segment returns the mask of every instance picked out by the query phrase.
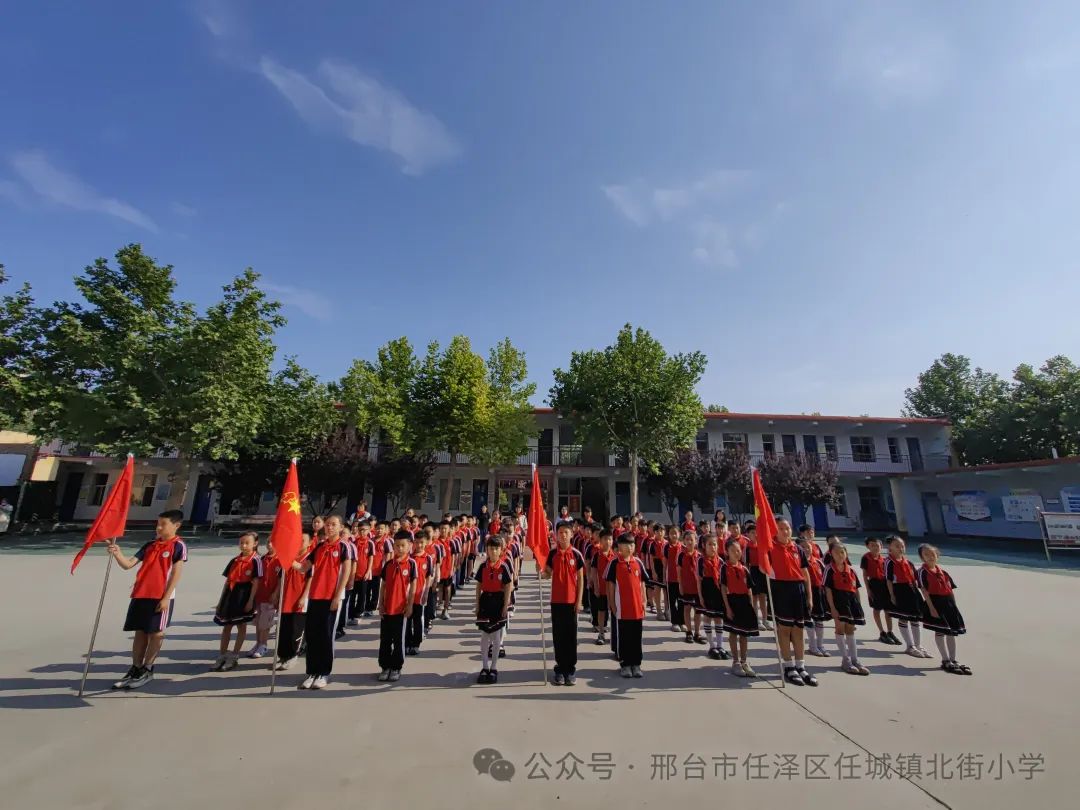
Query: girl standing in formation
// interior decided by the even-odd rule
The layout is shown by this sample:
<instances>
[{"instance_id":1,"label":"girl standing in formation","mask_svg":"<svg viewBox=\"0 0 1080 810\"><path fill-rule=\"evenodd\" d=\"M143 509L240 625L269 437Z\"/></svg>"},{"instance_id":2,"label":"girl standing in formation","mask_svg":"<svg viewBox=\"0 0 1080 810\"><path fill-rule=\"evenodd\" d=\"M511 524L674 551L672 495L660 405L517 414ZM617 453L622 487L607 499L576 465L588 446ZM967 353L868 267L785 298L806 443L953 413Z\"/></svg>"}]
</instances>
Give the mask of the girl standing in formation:
<instances>
[{"instance_id":1,"label":"girl standing in formation","mask_svg":"<svg viewBox=\"0 0 1080 810\"><path fill-rule=\"evenodd\" d=\"M935 631L935 640L942 660L941 669L952 674L972 675L971 667L957 663L956 658L956 637L967 632L963 617L958 609L953 592L957 586L951 576L938 565L939 552L937 548L928 544L922 544L918 551L923 564L918 573L919 586L925 600L926 614L922 622L926 629Z\"/></svg>"}]
</instances>

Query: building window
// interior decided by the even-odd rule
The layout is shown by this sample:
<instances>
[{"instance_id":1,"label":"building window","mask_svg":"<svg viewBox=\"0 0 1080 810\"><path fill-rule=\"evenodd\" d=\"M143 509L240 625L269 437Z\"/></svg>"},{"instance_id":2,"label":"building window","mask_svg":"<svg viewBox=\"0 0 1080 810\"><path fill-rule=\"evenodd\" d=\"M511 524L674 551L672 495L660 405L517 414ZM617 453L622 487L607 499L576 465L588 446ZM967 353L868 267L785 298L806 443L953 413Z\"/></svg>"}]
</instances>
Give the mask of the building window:
<instances>
[{"instance_id":1,"label":"building window","mask_svg":"<svg viewBox=\"0 0 1080 810\"><path fill-rule=\"evenodd\" d=\"M451 492L450 507L450 511L457 511L460 502L461 488L461 480L455 478ZM441 505L444 501L448 480L444 478L439 479L438 499L437 503Z\"/></svg>"},{"instance_id":2,"label":"building window","mask_svg":"<svg viewBox=\"0 0 1080 810\"><path fill-rule=\"evenodd\" d=\"M722 433L723 450L734 450L740 448L746 450L748 443L748 436L744 433Z\"/></svg>"},{"instance_id":3,"label":"building window","mask_svg":"<svg viewBox=\"0 0 1080 810\"><path fill-rule=\"evenodd\" d=\"M775 434L762 434L762 441L763 453L765 457L771 457L775 456Z\"/></svg>"},{"instance_id":4,"label":"building window","mask_svg":"<svg viewBox=\"0 0 1080 810\"><path fill-rule=\"evenodd\" d=\"M101 506L103 503L108 482L109 475L106 473L98 473L94 475L92 484L89 505L94 506Z\"/></svg>"},{"instance_id":5,"label":"building window","mask_svg":"<svg viewBox=\"0 0 1080 810\"><path fill-rule=\"evenodd\" d=\"M837 462L838 458L837 444L835 436L824 436L823 438L826 457L829 461Z\"/></svg>"},{"instance_id":6,"label":"building window","mask_svg":"<svg viewBox=\"0 0 1080 810\"><path fill-rule=\"evenodd\" d=\"M572 514L580 513L581 509L581 477L560 477L558 485L558 497L557 508L567 507Z\"/></svg>"},{"instance_id":7,"label":"building window","mask_svg":"<svg viewBox=\"0 0 1080 810\"><path fill-rule=\"evenodd\" d=\"M890 462L894 464L898 464L902 462L902 456L899 439L890 437L888 440L888 446L890 458Z\"/></svg>"},{"instance_id":8,"label":"building window","mask_svg":"<svg viewBox=\"0 0 1080 810\"><path fill-rule=\"evenodd\" d=\"M841 486L837 486L835 489L837 501L833 511L835 515L842 517L847 517L848 514L845 489Z\"/></svg>"},{"instance_id":9,"label":"building window","mask_svg":"<svg viewBox=\"0 0 1080 810\"><path fill-rule=\"evenodd\" d=\"M133 488L132 495L132 505L136 506L147 507L152 506L158 476L155 474L142 474L137 485Z\"/></svg>"},{"instance_id":10,"label":"building window","mask_svg":"<svg viewBox=\"0 0 1080 810\"><path fill-rule=\"evenodd\" d=\"M876 462L876 452L873 437L853 436L850 439L853 461L858 462Z\"/></svg>"},{"instance_id":11,"label":"building window","mask_svg":"<svg viewBox=\"0 0 1080 810\"><path fill-rule=\"evenodd\" d=\"M709 452L709 441L708 432L702 430L697 433L696 440L696 447L698 452L704 454Z\"/></svg>"},{"instance_id":12,"label":"building window","mask_svg":"<svg viewBox=\"0 0 1080 810\"><path fill-rule=\"evenodd\" d=\"M796 437L794 434L782 434L782 450L785 455L793 455L797 452Z\"/></svg>"}]
</instances>

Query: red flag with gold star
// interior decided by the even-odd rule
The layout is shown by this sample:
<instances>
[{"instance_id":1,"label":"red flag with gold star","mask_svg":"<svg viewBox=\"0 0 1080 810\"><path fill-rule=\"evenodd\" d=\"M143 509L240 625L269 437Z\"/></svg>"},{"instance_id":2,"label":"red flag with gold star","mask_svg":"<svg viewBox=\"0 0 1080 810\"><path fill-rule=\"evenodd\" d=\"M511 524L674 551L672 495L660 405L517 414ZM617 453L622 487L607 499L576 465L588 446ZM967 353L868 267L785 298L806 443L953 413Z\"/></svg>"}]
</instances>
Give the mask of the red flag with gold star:
<instances>
[{"instance_id":1,"label":"red flag with gold star","mask_svg":"<svg viewBox=\"0 0 1080 810\"><path fill-rule=\"evenodd\" d=\"M289 570L299 554L302 543L302 518L296 459L291 462L279 503L271 532L270 539L283 570Z\"/></svg>"},{"instance_id":2,"label":"red flag with gold star","mask_svg":"<svg viewBox=\"0 0 1080 810\"><path fill-rule=\"evenodd\" d=\"M752 481L755 515L757 544L759 559L759 566L764 573L771 574L771 553L778 530L774 514L761 482L759 472L755 467L752 471Z\"/></svg>"}]
</instances>

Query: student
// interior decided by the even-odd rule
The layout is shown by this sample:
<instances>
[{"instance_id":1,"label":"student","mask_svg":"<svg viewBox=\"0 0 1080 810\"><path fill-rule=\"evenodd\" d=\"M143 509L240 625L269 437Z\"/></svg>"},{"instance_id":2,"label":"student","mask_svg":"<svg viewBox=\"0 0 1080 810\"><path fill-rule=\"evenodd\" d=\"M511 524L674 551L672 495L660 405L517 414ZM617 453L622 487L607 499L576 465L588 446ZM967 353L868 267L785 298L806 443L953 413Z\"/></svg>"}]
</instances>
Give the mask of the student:
<instances>
[{"instance_id":1,"label":"student","mask_svg":"<svg viewBox=\"0 0 1080 810\"><path fill-rule=\"evenodd\" d=\"M939 550L930 544L923 544L917 549L923 563L918 573L919 587L924 597L927 611L923 619L923 627L935 631L935 641L942 659L941 669L952 674L972 675L971 667L957 663L956 655L956 637L967 632L964 619L957 607L954 595L956 584L948 572L938 566Z\"/></svg>"},{"instance_id":2,"label":"student","mask_svg":"<svg viewBox=\"0 0 1080 810\"><path fill-rule=\"evenodd\" d=\"M630 534L620 535L617 551L617 558L608 565L605 575L607 583L607 597L616 621L617 654L620 665L620 675L625 678L641 678L643 674L641 669L642 657L642 634L644 614L645 587L644 583L645 571L641 561L633 556L634 543Z\"/></svg>"},{"instance_id":3,"label":"student","mask_svg":"<svg viewBox=\"0 0 1080 810\"><path fill-rule=\"evenodd\" d=\"M606 637L607 624L610 607L608 595L609 590L604 577L609 565L617 556L616 552L612 549L612 532L604 529L600 533L598 543L590 564L589 575L591 587L596 608L596 620L595 624L597 631L596 645L601 646L609 642Z\"/></svg>"},{"instance_id":4,"label":"student","mask_svg":"<svg viewBox=\"0 0 1080 810\"><path fill-rule=\"evenodd\" d=\"M745 559L748 542L747 538L743 534L741 524L735 520L730 520L727 525L727 539L734 540L739 543L742 554L742 558ZM727 541L725 539L724 544L725 550Z\"/></svg>"},{"instance_id":5,"label":"student","mask_svg":"<svg viewBox=\"0 0 1080 810\"><path fill-rule=\"evenodd\" d=\"M439 586L441 598L441 610L439 615L442 620L449 620L451 613L451 606L454 593L453 580L454 573L467 563L465 551L466 534L451 535L451 523L444 521L439 524L439 541L444 550L440 571ZM465 581L465 577L461 576L462 586Z\"/></svg>"},{"instance_id":6,"label":"student","mask_svg":"<svg viewBox=\"0 0 1080 810\"><path fill-rule=\"evenodd\" d=\"M277 642L277 660L275 666L278 671L285 671L292 668L298 654L305 625L308 599L311 580L310 569L305 569L304 562L312 551L311 535L304 533L298 556L288 571L284 573L280 587L284 589L281 596L282 614L279 635Z\"/></svg>"},{"instance_id":7,"label":"student","mask_svg":"<svg viewBox=\"0 0 1080 810\"><path fill-rule=\"evenodd\" d=\"M486 544L486 558L475 574L477 583L474 610L477 626L481 633L480 643L482 668L477 679L478 684L497 683L498 675L494 650L502 648L502 635L508 619L513 586L513 573L509 558L504 555L502 535L490 535Z\"/></svg>"},{"instance_id":8,"label":"student","mask_svg":"<svg viewBox=\"0 0 1080 810\"><path fill-rule=\"evenodd\" d=\"M823 647L825 627L825 622L829 620L830 616L824 590L825 564L821 557L814 557L814 548L820 556L820 549L813 540L813 530L809 528L809 532L803 532L800 536L799 545L807 556L813 607L811 615L811 620L806 629L809 640L807 652L818 657L831 657Z\"/></svg>"},{"instance_id":9,"label":"student","mask_svg":"<svg viewBox=\"0 0 1080 810\"><path fill-rule=\"evenodd\" d=\"M791 525L785 518L778 518L777 522L777 538L770 552L768 561L773 572L772 580L773 612L776 623L777 638L782 656L785 680L794 685L818 686L818 681L804 668L804 628L812 622L813 598L808 568L809 564L807 554L793 541Z\"/></svg>"},{"instance_id":10,"label":"student","mask_svg":"<svg viewBox=\"0 0 1080 810\"><path fill-rule=\"evenodd\" d=\"M391 535L391 524L386 521L379 521L376 525L376 533L374 551L371 567L371 578L368 582L366 603L363 617L370 618L377 612L384 560L393 555L393 535Z\"/></svg>"},{"instance_id":11,"label":"student","mask_svg":"<svg viewBox=\"0 0 1080 810\"><path fill-rule=\"evenodd\" d=\"M380 670L378 680L382 682L399 681L404 662L406 622L414 611L415 593L422 583L416 562L409 554L412 536L406 529L400 529L394 536L392 556L384 560L378 610L380 617L380 643L378 659Z\"/></svg>"},{"instance_id":12,"label":"student","mask_svg":"<svg viewBox=\"0 0 1080 810\"><path fill-rule=\"evenodd\" d=\"M362 616L367 615L368 592L373 576L373 566L375 550L375 544L371 534L371 525L369 521L363 519L358 525L358 533L355 540L356 557L352 596L349 606L349 625L358 626Z\"/></svg>"},{"instance_id":13,"label":"student","mask_svg":"<svg viewBox=\"0 0 1080 810\"><path fill-rule=\"evenodd\" d=\"M679 581L679 598L683 606L683 623L686 629L684 642L691 643L705 644L706 640L701 634L702 616L698 610L700 603L697 580L698 570L698 561L701 555L697 548L697 534L693 531L685 530L682 537L683 547L677 558Z\"/></svg>"},{"instance_id":14,"label":"student","mask_svg":"<svg viewBox=\"0 0 1080 810\"><path fill-rule=\"evenodd\" d=\"M276 620L279 594L278 590L280 582L282 569L271 542L268 541L268 551L262 556L263 576L259 581L256 596L256 614L255 618L256 634L255 646L249 654L249 658L261 658L269 652L269 636Z\"/></svg>"},{"instance_id":15,"label":"student","mask_svg":"<svg viewBox=\"0 0 1080 810\"><path fill-rule=\"evenodd\" d=\"M437 612L437 603L439 588L439 579L443 559L448 551L440 544L435 542L436 533L433 525L429 524L421 527L420 531L425 537L425 552L429 559L430 582L424 602L423 614L424 628L424 635L430 634ZM451 591L455 587L452 576L451 578Z\"/></svg>"},{"instance_id":16,"label":"student","mask_svg":"<svg viewBox=\"0 0 1080 810\"><path fill-rule=\"evenodd\" d=\"M306 573L310 573L311 579L305 624L306 656L306 677L297 688L318 690L326 687L333 669L335 632L339 612L342 608L347 578L351 571L348 546L341 539L343 527L340 516L332 515L325 520L323 540L315 545L313 551L302 564Z\"/></svg>"},{"instance_id":17,"label":"student","mask_svg":"<svg viewBox=\"0 0 1080 810\"><path fill-rule=\"evenodd\" d=\"M749 569L742 563L742 547L736 539L731 539L725 544L726 558L720 572L720 587L724 608L724 629L728 631L732 655L732 673L738 677L756 677L756 672L747 664L748 638L759 635L757 615L752 600L752 587Z\"/></svg>"},{"instance_id":18,"label":"student","mask_svg":"<svg viewBox=\"0 0 1080 810\"><path fill-rule=\"evenodd\" d=\"M705 553L698 558L697 578L697 590L701 601L697 613L704 618L704 631L709 643L708 657L718 660L727 660L731 657L723 645L723 617L725 610L720 585L720 570L724 562L718 552L718 542L716 536L710 536L705 541Z\"/></svg>"},{"instance_id":19,"label":"student","mask_svg":"<svg viewBox=\"0 0 1080 810\"><path fill-rule=\"evenodd\" d=\"M337 616L335 639L339 640L346 635L345 625L347 621L348 607L352 599L352 593L357 565L357 547L350 533L345 528L342 521L342 533L338 536L344 552L345 586L341 607L338 611Z\"/></svg>"},{"instance_id":20,"label":"student","mask_svg":"<svg viewBox=\"0 0 1080 810\"><path fill-rule=\"evenodd\" d=\"M916 570L905 554L906 549L903 539L898 536L892 536L887 539L889 554L884 566L890 601L889 615L898 620L900 634L906 645L905 653L916 658L932 658L931 654L921 647L921 622L926 607L918 587Z\"/></svg>"},{"instance_id":21,"label":"student","mask_svg":"<svg viewBox=\"0 0 1080 810\"><path fill-rule=\"evenodd\" d=\"M867 588L869 605L873 610L873 617L879 633L879 642L896 645L902 644L893 632L892 615L888 612L891 607L890 595L885 569L886 559L882 554L882 544L878 538L868 537L865 542L868 551L863 555L860 562Z\"/></svg>"},{"instance_id":22,"label":"student","mask_svg":"<svg viewBox=\"0 0 1080 810\"><path fill-rule=\"evenodd\" d=\"M416 534L412 543L413 549L411 556L416 568L416 585L414 592L413 608L407 620L405 635L405 656L417 655L424 636L424 608L434 575L431 557L426 551L427 535L422 531Z\"/></svg>"},{"instance_id":23,"label":"student","mask_svg":"<svg viewBox=\"0 0 1080 810\"><path fill-rule=\"evenodd\" d=\"M548 556L542 577L551 580L550 604L551 622L555 661L554 674L554 685L576 685L577 643L577 620L582 608L585 561L581 552L571 546L572 526L571 522L562 522L556 531L556 546Z\"/></svg>"},{"instance_id":24,"label":"student","mask_svg":"<svg viewBox=\"0 0 1080 810\"><path fill-rule=\"evenodd\" d=\"M115 540L107 542L107 551L124 571L138 566L124 626L124 632L134 632L131 667L123 677L112 685L113 689L138 689L153 679L155 662L162 646L166 630L171 620L175 594L187 557L187 544L177 535L184 516L179 510L167 510L157 517L155 540L145 543L130 559L124 555Z\"/></svg>"},{"instance_id":25,"label":"student","mask_svg":"<svg viewBox=\"0 0 1080 810\"><path fill-rule=\"evenodd\" d=\"M821 560L823 568L827 562L824 558L822 550L816 541L816 535L814 527L806 523L802 523L799 527L798 533L800 546L807 550L811 559L816 559ZM809 542L809 546L803 545L803 541Z\"/></svg>"},{"instance_id":26,"label":"student","mask_svg":"<svg viewBox=\"0 0 1080 810\"><path fill-rule=\"evenodd\" d=\"M753 597L754 604L759 616L758 624L761 629L772 630L773 626L769 620L769 611L771 607L768 596L768 586L766 580L766 575L760 565L760 556L757 543L756 526L753 521L748 521L745 526L747 542L745 549L745 556L746 564L750 572Z\"/></svg>"},{"instance_id":27,"label":"student","mask_svg":"<svg viewBox=\"0 0 1080 810\"><path fill-rule=\"evenodd\" d=\"M650 573L650 597L655 604L657 619L661 621L668 620L668 597L664 573L664 561L667 543L664 533L664 528L659 522L652 526L652 538L648 546L648 553L645 560Z\"/></svg>"},{"instance_id":28,"label":"student","mask_svg":"<svg viewBox=\"0 0 1080 810\"><path fill-rule=\"evenodd\" d=\"M325 524L325 519L321 516L317 515L312 518L311 525L311 534L313 544L318 544L323 538L323 532Z\"/></svg>"},{"instance_id":29,"label":"student","mask_svg":"<svg viewBox=\"0 0 1080 810\"><path fill-rule=\"evenodd\" d=\"M258 587L263 575L262 558L257 554L258 536L255 532L245 532L238 537L239 554L227 564L222 574L226 579L215 613L214 622L222 627L219 644L219 655L209 669L218 672L235 669L238 664L238 658L247 634L247 624L255 618L255 606ZM234 650L229 654L229 646L233 626L237 626L237 635Z\"/></svg>"},{"instance_id":30,"label":"student","mask_svg":"<svg viewBox=\"0 0 1080 810\"><path fill-rule=\"evenodd\" d=\"M664 567L664 580L666 581L668 594L667 603L672 632L684 632L688 629L682 623L684 619L684 612L680 596L680 585L678 560L683 548L679 528L672 525L667 527L668 541L665 548Z\"/></svg>"},{"instance_id":31,"label":"student","mask_svg":"<svg viewBox=\"0 0 1080 810\"><path fill-rule=\"evenodd\" d=\"M696 532L697 528L694 519L693 512L689 510L685 512L682 528L684 532L690 531L691 532Z\"/></svg>"},{"instance_id":32,"label":"student","mask_svg":"<svg viewBox=\"0 0 1080 810\"><path fill-rule=\"evenodd\" d=\"M831 562L824 577L824 587L829 611L835 623L836 640L842 657L841 669L850 674L869 675L869 670L859 662L854 632L857 625L865 625L865 620L858 592L861 585L856 574L849 561L846 547L841 543L835 543L830 548Z\"/></svg>"}]
</instances>

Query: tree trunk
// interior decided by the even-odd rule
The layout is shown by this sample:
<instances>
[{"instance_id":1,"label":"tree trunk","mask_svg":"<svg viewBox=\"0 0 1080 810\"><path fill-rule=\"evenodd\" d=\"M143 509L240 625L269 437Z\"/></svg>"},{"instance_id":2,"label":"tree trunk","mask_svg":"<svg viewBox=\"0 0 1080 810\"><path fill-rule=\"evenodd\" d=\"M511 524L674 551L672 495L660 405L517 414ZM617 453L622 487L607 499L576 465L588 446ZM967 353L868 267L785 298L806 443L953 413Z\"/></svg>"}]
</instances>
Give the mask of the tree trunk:
<instances>
[{"instance_id":1,"label":"tree trunk","mask_svg":"<svg viewBox=\"0 0 1080 810\"><path fill-rule=\"evenodd\" d=\"M633 514L638 511L638 466L639 463L637 451L631 451L629 455L630 473L630 513Z\"/></svg>"},{"instance_id":2,"label":"tree trunk","mask_svg":"<svg viewBox=\"0 0 1080 810\"><path fill-rule=\"evenodd\" d=\"M441 500L440 507L443 514L450 511L450 504L452 496L453 484L455 479L456 467L456 457L457 453L454 449L450 449L449 473L447 483L444 494Z\"/></svg>"}]
</instances>

